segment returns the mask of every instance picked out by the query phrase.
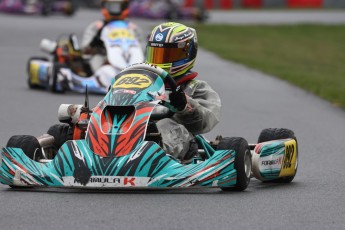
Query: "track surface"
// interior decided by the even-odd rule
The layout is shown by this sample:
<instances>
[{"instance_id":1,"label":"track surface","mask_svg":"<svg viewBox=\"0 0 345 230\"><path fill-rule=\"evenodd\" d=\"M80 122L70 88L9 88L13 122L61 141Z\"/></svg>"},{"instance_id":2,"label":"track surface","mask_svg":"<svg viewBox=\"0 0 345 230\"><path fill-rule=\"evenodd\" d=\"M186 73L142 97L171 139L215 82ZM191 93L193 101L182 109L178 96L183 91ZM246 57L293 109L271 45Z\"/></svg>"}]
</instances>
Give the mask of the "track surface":
<instances>
[{"instance_id":1,"label":"track surface","mask_svg":"<svg viewBox=\"0 0 345 230\"><path fill-rule=\"evenodd\" d=\"M294 130L299 141L300 160L298 174L292 184L265 184L253 179L246 192L234 193L224 193L217 189L159 191L138 191L105 192L64 190L37 190L21 191L9 189L0 184L0 229L97 229L273 229L345 229L344 168L345 157L343 145L345 138L345 112L318 98L288 84L261 73L242 66L221 60L211 53L200 50L196 67L200 74L200 78L208 81L220 94L223 106L221 122L208 137L213 138L218 134L225 136L243 136L250 142L255 142L261 130L268 127L285 127ZM62 103L83 103L83 96L74 94L56 95L42 91L32 91L27 88L25 68L27 59L31 56L39 55L39 41L44 37L55 39L59 33L74 32L79 36L88 23L99 17L98 12L80 11L73 19L56 16L48 18L0 15L0 66L1 70L0 85L0 145L4 146L11 135L18 134L29 134L37 136L47 131L48 127L57 122L57 108ZM144 35L154 23L141 20L137 22L144 28ZM95 105L101 96L90 96L91 105Z\"/></svg>"}]
</instances>

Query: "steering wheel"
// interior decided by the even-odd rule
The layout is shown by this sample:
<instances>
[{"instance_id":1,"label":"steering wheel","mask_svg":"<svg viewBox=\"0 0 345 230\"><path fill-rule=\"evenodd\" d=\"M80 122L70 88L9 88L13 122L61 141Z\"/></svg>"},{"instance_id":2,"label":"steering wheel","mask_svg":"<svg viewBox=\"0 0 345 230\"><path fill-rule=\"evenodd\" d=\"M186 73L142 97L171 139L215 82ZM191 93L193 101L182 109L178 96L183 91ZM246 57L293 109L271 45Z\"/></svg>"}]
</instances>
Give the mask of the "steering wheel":
<instances>
[{"instance_id":1,"label":"steering wheel","mask_svg":"<svg viewBox=\"0 0 345 230\"><path fill-rule=\"evenodd\" d=\"M147 70L153 72L157 74L163 79L164 83L168 85L170 88L172 93L176 93L177 87L176 81L174 79L168 72L161 68L157 66L146 63L137 63L139 64L134 64L129 66L121 71L122 72L129 70ZM175 113L177 112L177 108L166 101L162 101L161 105L162 105L168 108L170 113L168 114L162 114L159 118L161 119L166 117L170 117ZM158 120L158 116L157 115L157 118L152 118Z\"/></svg>"}]
</instances>

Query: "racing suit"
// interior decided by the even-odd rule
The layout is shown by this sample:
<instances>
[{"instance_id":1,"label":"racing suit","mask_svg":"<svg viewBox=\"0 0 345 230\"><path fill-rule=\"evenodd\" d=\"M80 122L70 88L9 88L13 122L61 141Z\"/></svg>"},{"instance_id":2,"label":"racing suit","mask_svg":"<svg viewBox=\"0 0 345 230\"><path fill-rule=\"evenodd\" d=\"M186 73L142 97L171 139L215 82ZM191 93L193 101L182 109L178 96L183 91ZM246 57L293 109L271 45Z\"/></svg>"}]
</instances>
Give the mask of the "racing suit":
<instances>
[{"instance_id":1,"label":"racing suit","mask_svg":"<svg viewBox=\"0 0 345 230\"><path fill-rule=\"evenodd\" d=\"M82 39L81 46L82 49L85 54L91 54L90 62L91 68L94 72L100 68L106 61L107 60L106 55L106 51L101 41L100 40L100 34L103 27L107 22L101 20L97 20L88 25L84 32ZM139 27L135 24L131 22L129 22L128 27L133 31L136 38L140 41L140 31Z\"/></svg>"},{"instance_id":2,"label":"racing suit","mask_svg":"<svg viewBox=\"0 0 345 230\"><path fill-rule=\"evenodd\" d=\"M190 149L190 144L194 139L194 135L206 133L210 131L219 122L220 118L221 101L219 95L204 81L194 79L181 84L181 86L187 97L187 104L184 110L176 112L172 118L167 118L157 121L157 130L162 134L163 149L168 153L181 160L185 159L186 155Z\"/></svg>"}]
</instances>

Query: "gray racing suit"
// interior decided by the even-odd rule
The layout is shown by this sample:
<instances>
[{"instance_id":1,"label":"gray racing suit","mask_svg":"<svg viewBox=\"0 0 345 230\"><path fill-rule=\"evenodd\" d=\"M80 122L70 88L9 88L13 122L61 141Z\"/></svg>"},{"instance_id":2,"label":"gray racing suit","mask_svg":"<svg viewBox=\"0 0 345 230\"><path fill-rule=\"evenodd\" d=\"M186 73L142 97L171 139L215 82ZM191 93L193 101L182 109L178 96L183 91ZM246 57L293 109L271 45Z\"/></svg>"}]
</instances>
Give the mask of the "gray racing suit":
<instances>
[{"instance_id":1,"label":"gray racing suit","mask_svg":"<svg viewBox=\"0 0 345 230\"><path fill-rule=\"evenodd\" d=\"M166 118L157 122L157 127L162 136L163 145L163 149L168 153L179 159L183 160L190 148L190 141L195 140L193 135L207 133L219 122L220 118L221 101L219 95L204 81L193 79L182 85L184 91L187 96L187 105L183 111L179 111L171 118Z\"/></svg>"}]
</instances>

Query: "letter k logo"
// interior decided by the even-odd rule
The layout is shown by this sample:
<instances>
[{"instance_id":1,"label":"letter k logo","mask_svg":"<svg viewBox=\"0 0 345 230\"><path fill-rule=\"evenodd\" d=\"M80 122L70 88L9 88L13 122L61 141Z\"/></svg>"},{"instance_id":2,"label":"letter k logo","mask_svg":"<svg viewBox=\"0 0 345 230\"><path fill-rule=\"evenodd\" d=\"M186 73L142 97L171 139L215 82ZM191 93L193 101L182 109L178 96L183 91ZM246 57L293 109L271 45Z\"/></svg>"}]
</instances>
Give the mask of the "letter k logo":
<instances>
[{"instance_id":1,"label":"letter k logo","mask_svg":"<svg viewBox=\"0 0 345 230\"><path fill-rule=\"evenodd\" d=\"M130 184L131 186L135 186L135 182L134 184L135 178L124 178L124 185Z\"/></svg>"}]
</instances>

